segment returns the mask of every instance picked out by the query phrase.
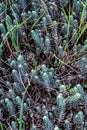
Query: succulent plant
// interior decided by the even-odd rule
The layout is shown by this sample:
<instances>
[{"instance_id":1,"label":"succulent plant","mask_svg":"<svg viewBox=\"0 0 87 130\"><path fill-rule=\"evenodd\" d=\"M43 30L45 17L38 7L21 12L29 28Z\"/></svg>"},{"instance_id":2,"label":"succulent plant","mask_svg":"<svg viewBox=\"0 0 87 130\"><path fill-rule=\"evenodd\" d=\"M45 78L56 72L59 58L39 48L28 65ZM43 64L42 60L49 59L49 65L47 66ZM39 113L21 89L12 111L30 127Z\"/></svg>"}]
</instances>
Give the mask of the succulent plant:
<instances>
[{"instance_id":1,"label":"succulent plant","mask_svg":"<svg viewBox=\"0 0 87 130\"><path fill-rule=\"evenodd\" d=\"M65 101L62 96L62 94L59 94L57 97L57 102L58 112L59 118L58 119L59 125L64 118L65 114L65 108L66 110L65 105Z\"/></svg>"},{"instance_id":2,"label":"succulent plant","mask_svg":"<svg viewBox=\"0 0 87 130\"><path fill-rule=\"evenodd\" d=\"M52 130L53 129L53 125L50 119L46 116L44 116L43 119L44 125L44 129L48 130Z\"/></svg>"},{"instance_id":3,"label":"succulent plant","mask_svg":"<svg viewBox=\"0 0 87 130\"><path fill-rule=\"evenodd\" d=\"M46 88L49 89L54 88L58 88L61 83L60 82L59 77L55 76L54 73L54 69L52 68L49 69L46 67L47 66L43 64L41 69L40 72L40 76L35 70L31 71L33 78L33 82L34 81L38 84L44 85L42 86ZM34 73L32 73L32 72L33 72Z\"/></svg>"},{"instance_id":4,"label":"succulent plant","mask_svg":"<svg viewBox=\"0 0 87 130\"><path fill-rule=\"evenodd\" d=\"M86 38L87 36L86 32L87 26L86 27L87 15L87 0L72 0L74 1L66 0L29 0L31 1L23 0L8 0L10 1L1 0L0 3L0 129L25 130L63 130L70 130L74 129L81 130L87 130L87 91L85 85L87 77L87 55L86 57L87 49L87 42ZM34 65L30 62L34 59ZM29 55L34 55L34 57Z\"/></svg>"}]
</instances>

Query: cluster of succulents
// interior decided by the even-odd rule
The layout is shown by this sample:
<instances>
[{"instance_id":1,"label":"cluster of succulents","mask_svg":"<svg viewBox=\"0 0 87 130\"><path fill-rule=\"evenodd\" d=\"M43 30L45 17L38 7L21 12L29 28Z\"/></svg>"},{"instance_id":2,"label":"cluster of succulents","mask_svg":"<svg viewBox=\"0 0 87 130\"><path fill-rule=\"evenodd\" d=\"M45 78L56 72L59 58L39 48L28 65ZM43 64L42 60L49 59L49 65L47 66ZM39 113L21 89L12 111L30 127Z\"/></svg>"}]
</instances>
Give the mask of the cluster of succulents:
<instances>
[{"instance_id":1,"label":"cluster of succulents","mask_svg":"<svg viewBox=\"0 0 87 130\"><path fill-rule=\"evenodd\" d=\"M51 67L50 69L47 68L45 64L44 63L41 67L41 70L39 71L35 70L31 70L31 75L33 82L37 83L37 84L41 85L45 88L49 89L53 88L57 88L58 89L61 83L59 77L55 74L54 70L55 69Z\"/></svg>"},{"instance_id":2,"label":"cluster of succulents","mask_svg":"<svg viewBox=\"0 0 87 130\"><path fill-rule=\"evenodd\" d=\"M12 75L12 80L13 80L11 83L10 78L6 81L6 88L3 88L3 82L1 86L0 84L0 105L1 111L0 118L3 118L4 115L7 119L10 116L12 116L12 122L11 122L13 130L15 129L16 130L16 126L17 128L16 124L15 119L16 121L18 116L16 114L17 112L16 111L20 112L18 111L20 111L23 95L25 96L24 93L25 95L24 91L25 93L26 86L28 86L29 82L29 78L28 78L29 76L27 72L27 67L28 67L23 58L22 55L19 55L17 59L17 60L8 59L9 64L11 68L12 73L11 77ZM23 103L24 109L26 109L27 111L28 104L29 103L25 102ZM5 76L7 73L8 72L5 72ZM28 98L27 96L27 99L29 102Z\"/></svg>"},{"instance_id":3,"label":"cluster of succulents","mask_svg":"<svg viewBox=\"0 0 87 130\"><path fill-rule=\"evenodd\" d=\"M23 56L19 55L17 59L13 60L12 59L8 59L9 64L11 68L12 74L12 78L13 82L10 81L10 78L6 83L6 88L3 88L3 83L0 87L0 117L4 122L8 121L10 125L5 126L5 124L3 124L4 128L12 128L12 130L18 130L19 126L19 115L23 97L24 97L23 104L23 115L22 119L23 125L23 129L26 130L31 128L31 130L37 130L41 129L52 130L57 130L55 129L61 130L65 129L66 130L71 130L75 127L77 129L85 129L87 128L86 124L87 120L86 114L87 116L87 95L83 88L84 87L79 84L78 84L74 87L70 89L68 88L68 84L67 86L60 83L60 81L58 77L55 73L53 68L48 69L45 65L42 65L41 70L40 68L40 73L33 70L32 69L30 73L28 73L28 67L24 60ZM45 86L45 88L50 90L52 87L57 93L53 96L54 98L54 102L55 103L51 104L52 96L52 92L50 91L51 96L49 97L42 97L41 102L40 102L32 97L31 91L34 91L34 86L32 86L32 83L36 83L40 85L41 86L42 84L42 90ZM29 86L26 93L25 94L25 89L26 89L28 85L30 85ZM30 119L36 120L34 122L30 121ZM33 123L30 127L29 123ZM37 121L42 121L38 123ZM40 126L42 123L42 127ZM30 81L31 78L31 83Z\"/></svg>"},{"instance_id":4,"label":"cluster of succulents","mask_svg":"<svg viewBox=\"0 0 87 130\"><path fill-rule=\"evenodd\" d=\"M87 130L87 91L85 85L87 82L87 44L86 24L87 18L87 0L30 0L12 0L6 1L2 0L0 3L0 129L3 130L53 130ZM33 64L29 61L32 60Z\"/></svg>"},{"instance_id":5,"label":"cluster of succulents","mask_svg":"<svg viewBox=\"0 0 87 130\"><path fill-rule=\"evenodd\" d=\"M57 1L47 1L47 3L44 2L46 1L40 0L36 1L36 0L31 1L28 8L27 4L28 4L26 0L20 0L18 1L13 1L13 2L10 9L6 10L6 7L8 7L10 3L8 2L7 6L4 2L0 3L1 8L0 12L1 16L0 22L1 20L0 28L1 36L3 40L8 34L7 32L13 30L15 44L17 45L18 36L24 43L26 40L30 33L29 30L31 30L31 37L34 41L36 48L36 53L39 54L42 52L42 53L46 55L50 53L52 51L54 52L56 49L56 53L60 55L60 56L64 56L65 47L69 44L73 49L74 44L76 41L80 32L78 31L81 15L81 14L83 10L83 5L87 1L81 2L77 0L73 0L73 2L62 0L64 1L59 0L60 8L59 15L57 14L58 10L58 5ZM74 48L74 52L71 53L74 53L76 49L77 47L78 49L78 44L75 49L75 46ZM66 12L68 11L64 8L69 8L69 13ZM85 23L85 19L84 17L84 21ZM57 18L58 16L59 20ZM71 13L70 11L71 8ZM86 9L85 12L87 11ZM20 24L23 23L22 25ZM62 26L61 24L62 22Z\"/></svg>"}]
</instances>

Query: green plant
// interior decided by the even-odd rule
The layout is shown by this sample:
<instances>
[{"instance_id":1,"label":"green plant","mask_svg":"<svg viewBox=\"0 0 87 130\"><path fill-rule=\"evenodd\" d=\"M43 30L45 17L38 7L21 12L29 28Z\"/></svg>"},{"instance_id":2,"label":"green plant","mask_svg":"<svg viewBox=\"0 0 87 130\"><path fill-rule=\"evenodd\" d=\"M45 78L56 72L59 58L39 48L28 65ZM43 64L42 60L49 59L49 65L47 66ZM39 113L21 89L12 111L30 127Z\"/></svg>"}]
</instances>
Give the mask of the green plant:
<instances>
[{"instance_id":1,"label":"green plant","mask_svg":"<svg viewBox=\"0 0 87 130\"><path fill-rule=\"evenodd\" d=\"M87 23L86 25L87 17L87 0L52 0L48 1L40 0L34 0L30 1L24 0L11 0L7 1L3 0L0 3L0 129L3 130L7 129L18 130L54 130L68 130L77 129L86 130L87 112L87 92L86 88L87 70L87 58L86 54L87 48L87 41L86 37Z\"/></svg>"}]
</instances>

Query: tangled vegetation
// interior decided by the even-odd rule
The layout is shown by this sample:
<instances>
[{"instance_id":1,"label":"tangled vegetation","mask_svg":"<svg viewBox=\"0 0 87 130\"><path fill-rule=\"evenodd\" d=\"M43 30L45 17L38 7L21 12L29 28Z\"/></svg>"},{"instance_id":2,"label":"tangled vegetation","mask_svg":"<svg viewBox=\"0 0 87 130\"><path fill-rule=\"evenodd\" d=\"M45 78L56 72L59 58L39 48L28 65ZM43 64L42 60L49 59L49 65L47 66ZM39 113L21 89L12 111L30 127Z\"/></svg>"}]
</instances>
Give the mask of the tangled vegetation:
<instances>
[{"instance_id":1,"label":"tangled vegetation","mask_svg":"<svg viewBox=\"0 0 87 130\"><path fill-rule=\"evenodd\" d=\"M87 130L87 0L1 0L0 3L0 130Z\"/></svg>"}]
</instances>

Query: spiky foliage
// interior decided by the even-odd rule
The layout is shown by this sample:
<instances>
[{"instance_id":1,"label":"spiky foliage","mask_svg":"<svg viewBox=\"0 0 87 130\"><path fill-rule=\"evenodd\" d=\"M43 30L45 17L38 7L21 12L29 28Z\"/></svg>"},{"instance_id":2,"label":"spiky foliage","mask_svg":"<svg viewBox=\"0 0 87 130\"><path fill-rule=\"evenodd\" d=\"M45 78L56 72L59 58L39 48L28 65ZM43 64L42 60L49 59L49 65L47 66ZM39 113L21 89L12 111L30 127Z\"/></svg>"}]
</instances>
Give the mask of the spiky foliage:
<instances>
[{"instance_id":1,"label":"spiky foliage","mask_svg":"<svg viewBox=\"0 0 87 130\"><path fill-rule=\"evenodd\" d=\"M58 76L55 76L54 71L54 69L52 68L48 69L45 64L43 64L39 73L38 74L36 70L32 70L31 73L33 81L37 83L38 84L40 84L44 87L49 89L54 88L59 88L60 83L61 84Z\"/></svg>"},{"instance_id":2,"label":"spiky foliage","mask_svg":"<svg viewBox=\"0 0 87 130\"><path fill-rule=\"evenodd\" d=\"M62 96L62 94L60 94L57 96L57 100L58 112L59 118L58 119L59 125L60 123L64 118L65 114L65 108L66 110L65 105L65 101Z\"/></svg>"},{"instance_id":3,"label":"spiky foliage","mask_svg":"<svg viewBox=\"0 0 87 130\"><path fill-rule=\"evenodd\" d=\"M12 72L12 78L13 82L11 82L9 78L6 84L7 90L1 86L0 87L0 91L1 101L0 99L1 113L0 115L3 119L3 117L6 111L9 118L12 118L12 122L10 124L13 129L23 128L25 129L29 129L29 121L26 120L30 118L35 118L38 120L43 120L42 126L44 130L45 129L49 130L64 129L71 130L75 123L75 127L79 129L81 127L83 130L86 118L85 115L87 112L86 110L87 106L86 100L87 96L84 90L82 85L78 84L75 87L68 90L68 86L66 85L61 84L59 78L55 73L54 68L48 68L44 63L38 71L36 70L32 70L28 74L28 66L25 61L22 55L19 55L17 59L16 60L8 59L9 64ZM47 90L47 92L50 97L50 98L44 97L44 100L42 100L43 104L43 106L39 101L37 105L33 102L38 100L32 96L31 89L33 93L34 91L35 87L31 84L35 85L37 84L38 89ZM55 100L54 105L50 104L51 92L54 94ZM35 121L36 125L32 125L31 129L39 129L39 125ZM19 118L20 116L19 117L21 110L23 113L21 118ZM20 121L23 122L27 122L20 126ZM56 120L58 123L58 128L56 125ZM67 113L67 111L72 109L73 110L68 112L70 113ZM41 87L40 89L38 85L42 86ZM31 83L30 85L30 80L28 79L31 79ZM6 119L8 119L7 117L6 115ZM70 121L73 120L73 122ZM27 87L27 92L26 90Z\"/></svg>"},{"instance_id":4,"label":"spiky foliage","mask_svg":"<svg viewBox=\"0 0 87 130\"><path fill-rule=\"evenodd\" d=\"M0 130L6 129L19 130L70 130L74 129L81 130L87 130L87 92L85 83L87 78L87 55L86 57L87 49L87 33L86 35L87 25L86 23L87 19L87 0L37 0L29 0L31 1L23 0L1 0L0 3Z\"/></svg>"},{"instance_id":5,"label":"spiky foliage","mask_svg":"<svg viewBox=\"0 0 87 130\"><path fill-rule=\"evenodd\" d=\"M44 116L43 119L44 125L44 129L48 130L52 130L53 129L53 125L49 118L46 116Z\"/></svg>"}]
</instances>

